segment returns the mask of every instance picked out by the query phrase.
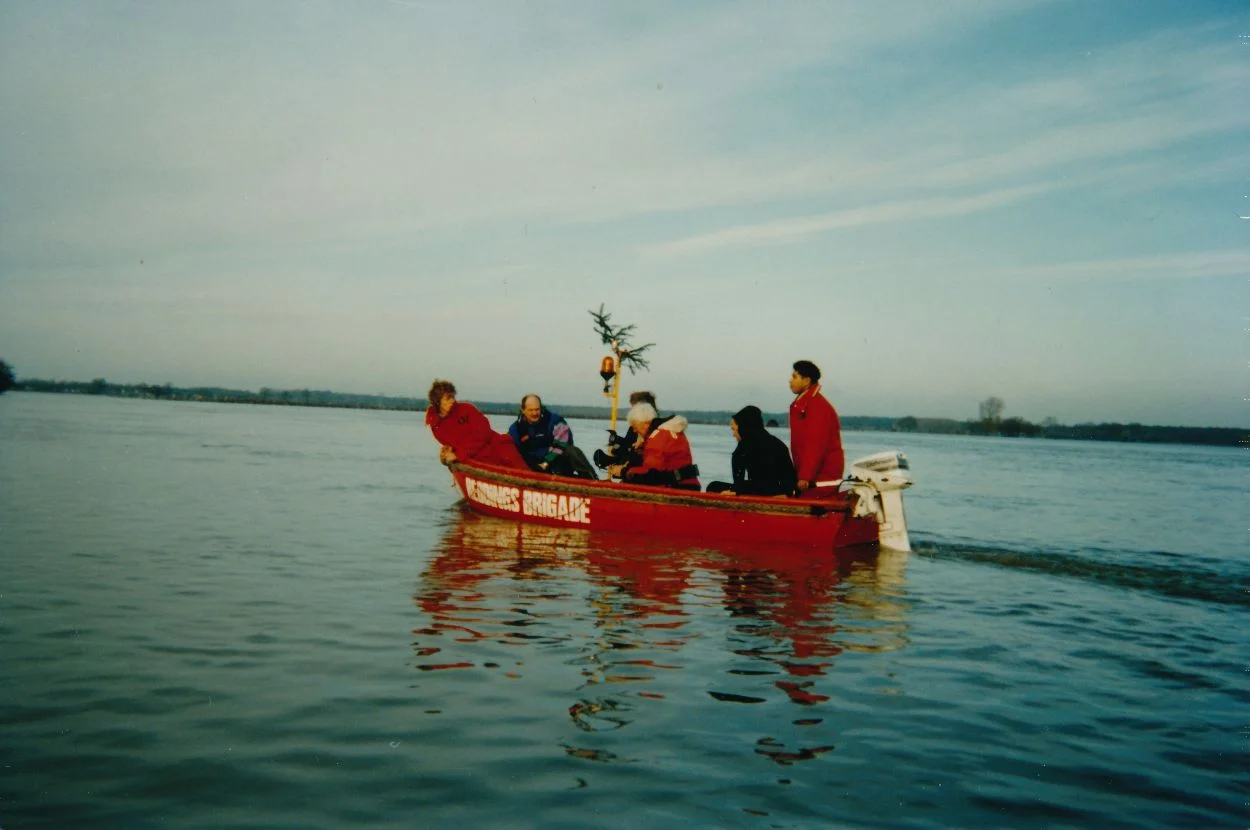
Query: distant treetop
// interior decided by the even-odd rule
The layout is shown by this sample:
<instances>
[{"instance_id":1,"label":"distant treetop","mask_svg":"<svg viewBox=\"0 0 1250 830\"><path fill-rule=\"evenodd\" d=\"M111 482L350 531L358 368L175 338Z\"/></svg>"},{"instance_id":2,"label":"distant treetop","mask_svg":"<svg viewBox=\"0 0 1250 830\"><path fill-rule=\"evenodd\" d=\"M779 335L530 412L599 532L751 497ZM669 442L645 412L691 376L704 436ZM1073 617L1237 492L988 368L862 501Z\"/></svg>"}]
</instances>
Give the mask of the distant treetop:
<instances>
[{"instance_id":1,"label":"distant treetop","mask_svg":"<svg viewBox=\"0 0 1250 830\"><path fill-rule=\"evenodd\" d=\"M0 359L0 395L16 386L16 379L12 367L4 361Z\"/></svg>"}]
</instances>

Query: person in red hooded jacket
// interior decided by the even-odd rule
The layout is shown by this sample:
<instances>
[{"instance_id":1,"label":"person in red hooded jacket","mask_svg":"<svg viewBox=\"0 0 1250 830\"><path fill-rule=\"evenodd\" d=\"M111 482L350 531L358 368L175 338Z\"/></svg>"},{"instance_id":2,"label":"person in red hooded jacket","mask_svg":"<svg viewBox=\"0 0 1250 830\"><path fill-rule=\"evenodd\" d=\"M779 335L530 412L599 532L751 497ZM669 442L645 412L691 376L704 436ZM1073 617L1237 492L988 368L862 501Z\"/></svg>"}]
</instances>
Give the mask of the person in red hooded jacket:
<instances>
[{"instance_id":1,"label":"person in red hooded jacket","mask_svg":"<svg viewBox=\"0 0 1250 830\"><path fill-rule=\"evenodd\" d=\"M529 468L509 436L494 432L486 417L470 403L457 401L455 385L445 380L435 380L429 391L430 405L426 413L425 422L440 445L440 461L446 465L456 461L470 461L524 470Z\"/></svg>"},{"instance_id":2,"label":"person in red hooded jacket","mask_svg":"<svg viewBox=\"0 0 1250 830\"><path fill-rule=\"evenodd\" d=\"M659 417L651 404L641 401L631 408L627 422L640 438L630 462L607 466L610 477L619 477L623 483L665 486L698 491L701 487L698 468L693 462L689 438L683 433L688 423L684 416Z\"/></svg>"},{"instance_id":3,"label":"person in red hooded jacket","mask_svg":"<svg viewBox=\"0 0 1250 830\"><path fill-rule=\"evenodd\" d=\"M836 410L821 393L819 368L811 361L801 360L794 363L789 387L796 396L789 409L792 454L797 476L797 489L800 494L814 486L831 484L842 478L845 459L840 434L840 423Z\"/></svg>"}]
</instances>

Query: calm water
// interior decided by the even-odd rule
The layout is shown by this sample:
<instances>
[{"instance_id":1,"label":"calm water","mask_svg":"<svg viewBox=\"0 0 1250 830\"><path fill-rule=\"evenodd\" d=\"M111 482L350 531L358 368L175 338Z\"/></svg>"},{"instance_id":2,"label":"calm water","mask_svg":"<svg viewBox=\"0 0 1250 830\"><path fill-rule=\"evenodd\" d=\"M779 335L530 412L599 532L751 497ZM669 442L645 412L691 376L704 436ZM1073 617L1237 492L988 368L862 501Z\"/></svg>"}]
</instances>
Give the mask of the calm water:
<instances>
[{"instance_id":1,"label":"calm water","mask_svg":"<svg viewBox=\"0 0 1250 830\"><path fill-rule=\"evenodd\" d=\"M917 481L906 502L917 553L798 558L780 551L674 548L659 541L536 528L463 514L417 414L174 403L14 393L0 400L0 827L643 827L1245 827L1250 821L1248 652L1250 475L1244 450L847 433L848 457L894 447L908 452ZM694 426L692 440L706 479L728 477L728 430ZM585 445L602 425L574 422Z\"/></svg>"}]
</instances>

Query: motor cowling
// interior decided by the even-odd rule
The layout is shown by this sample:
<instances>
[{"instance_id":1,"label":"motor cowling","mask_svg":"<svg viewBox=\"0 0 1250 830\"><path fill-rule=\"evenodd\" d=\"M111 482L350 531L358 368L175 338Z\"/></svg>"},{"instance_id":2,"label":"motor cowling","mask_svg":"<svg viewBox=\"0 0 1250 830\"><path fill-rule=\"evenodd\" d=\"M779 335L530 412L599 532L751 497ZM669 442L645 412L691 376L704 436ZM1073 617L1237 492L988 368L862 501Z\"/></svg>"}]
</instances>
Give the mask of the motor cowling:
<instances>
[{"instance_id":1,"label":"motor cowling","mask_svg":"<svg viewBox=\"0 0 1250 830\"><path fill-rule=\"evenodd\" d=\"M873 483L880 491L897 490L912 486L914 480L911 475L908 460L902 451L883 451L859 458L852 462L846 479Z\"/></svg>"},{"instance_id":2,"label":"motor cowling","mask_svg":"<svg viewBox=\"0 0 1250 830\"><path fill-rule=\"evenodd\" d=\"M901 551L911 550L901 492L914 483L905 454L900 451L883 451L853 460L842 485L859 496L856 515L875 514L879 524L879 545Z\"/></svg>"}]
</instances>

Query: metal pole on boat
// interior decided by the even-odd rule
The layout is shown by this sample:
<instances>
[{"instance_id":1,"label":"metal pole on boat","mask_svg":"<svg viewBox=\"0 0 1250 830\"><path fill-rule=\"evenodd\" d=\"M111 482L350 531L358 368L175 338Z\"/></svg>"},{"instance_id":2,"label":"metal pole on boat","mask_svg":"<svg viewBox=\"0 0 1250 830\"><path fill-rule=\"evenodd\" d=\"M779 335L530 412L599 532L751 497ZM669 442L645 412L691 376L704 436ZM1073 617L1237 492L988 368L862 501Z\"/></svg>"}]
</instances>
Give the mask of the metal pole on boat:
<instances>
[{"instance_id":1,"label":"metal pole on boat","mask_svg":"<svg viewBox=\"0 0 1250 830\"><path fill-rule=\"evenodd\" d=\"M620 353L618 350L615 365L615 371L613 385L611 420L611 429L615 433L619 404L619 385L621 364L620 357Z\"/></svg>"},{"instance_id":2,"label":"metal pole on boat","mask_svg":"<svg viewBox=\"0 0 1250 830\"><path fill-rule=\"evenodd\" d=\"M597 311L589 311L595 324L595 329L601 338L603 344L610 347L612 354L602 359L600 373L604 381L604 395L612 398L611 429L615 434L619 399L619 382L622 365L628 363L632 374L638 369L648 369L648 361L643 355L655 343L649 343L638 346L630 346L629 341L635 327L632 324L618 327L611 324L611 316L602 303Z\"/></svg>"},{"instance_id":3,"label":"metal pole on boat","mask_svg":"<svg viewBox=\"0 0 1250 830\"><path fill-rule=\"evenodd\" d=\"M600 374L605 383L604 392L605 397L610 397L612 401L610 417L610 429L615 433L619 398L619 383L621 363L620 357L621 353L617 343L612 343L613 355L605 356L601 362ZM611 392L609 393L608 384L611 380Z\"/></svg>"}]
</instances>

